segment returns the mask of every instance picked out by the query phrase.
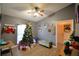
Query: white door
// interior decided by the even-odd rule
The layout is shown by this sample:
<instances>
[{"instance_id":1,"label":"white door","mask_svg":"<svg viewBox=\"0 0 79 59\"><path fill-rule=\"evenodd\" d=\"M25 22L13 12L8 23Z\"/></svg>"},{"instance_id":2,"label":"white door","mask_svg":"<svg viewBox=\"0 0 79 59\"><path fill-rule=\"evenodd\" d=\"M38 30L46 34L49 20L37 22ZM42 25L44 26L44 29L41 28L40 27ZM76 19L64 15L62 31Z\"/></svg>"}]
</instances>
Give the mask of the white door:
<instances>
[{"instance_id":1,"label":"white door","mask_svg":"<svg viewBox=\"0 0 79 59\"><path fill-rule=\"evenodd\" d=\"M17 28L17 43L18 45L19 41L21 41L23 37L24 31L26 27L26 25L24 24L20 24L22 25L18 25Z\"/></svg>"}]
</instances>

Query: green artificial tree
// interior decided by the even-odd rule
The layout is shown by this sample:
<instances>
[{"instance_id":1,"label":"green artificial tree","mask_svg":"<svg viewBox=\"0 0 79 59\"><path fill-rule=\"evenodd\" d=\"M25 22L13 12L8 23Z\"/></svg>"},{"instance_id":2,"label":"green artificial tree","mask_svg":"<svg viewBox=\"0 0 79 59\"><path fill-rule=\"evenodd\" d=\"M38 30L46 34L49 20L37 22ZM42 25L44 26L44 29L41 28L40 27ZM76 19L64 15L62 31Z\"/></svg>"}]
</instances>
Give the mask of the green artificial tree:
<instances>
[{"instance_id":1,"label":"green artificial tree","mask_svg":"<svg viewBox=\"0 0 79 59\"><path fill-rule=\"evenodd\" d=\"M30 46L33 42L32 29L30 25L28 23L27 25L24 32L22 40L24 42L28 45Z\"/></svg>"},{"instance_id":2,"label":"green artificial tree","mask_svg":"<svg viewBox=\"0 0 79 59\"><path fill-rule=\"evenodd\" d=\"M70 40L73 40L74 38L74 31L70 36Z\"/></svg>"}]
</instances>

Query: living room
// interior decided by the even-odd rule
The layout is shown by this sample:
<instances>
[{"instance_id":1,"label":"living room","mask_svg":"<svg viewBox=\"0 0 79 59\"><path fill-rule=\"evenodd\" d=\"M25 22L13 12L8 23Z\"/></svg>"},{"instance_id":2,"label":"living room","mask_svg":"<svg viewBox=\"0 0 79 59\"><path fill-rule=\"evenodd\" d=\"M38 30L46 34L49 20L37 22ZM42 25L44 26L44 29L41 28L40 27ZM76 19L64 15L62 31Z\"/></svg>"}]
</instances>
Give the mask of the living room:
<instances>
[{"instance_id":1,"label":"living room","mask_svg":"<svg viewBox=\"0 0 79 59\"><path fill-rule=\"evenodd\" d=\"M0 34L1 36L0 37L1 43L3 40L5 44L0 44L1 51L3 50L6 50L7 47L11 47L7 50L9 50L9 53L8 53L4 51L3 52L3 54L1 53L1 55L8 55L9 57L9 55L16 56L59 56L72 55L70 56L75 55L79 55L78 49L77 51L74 49L76 52L71 53L67 53L67 55L64 51L65 47L65 45L72 40L70 40L71 38L69 37L73 34L71 33L77 33L78 31L77 32L75 31L77 27L74 27L79 25L75 25L76 23L74 22L76 18L78 17L75 16L76 6L79 4L63 3L41 3L37 4L31 3L2 3L4 4L0 4L0 31L1 29ZM77 22L78 20L78 19L76 20Z\"/></svg>"}]
</instances>

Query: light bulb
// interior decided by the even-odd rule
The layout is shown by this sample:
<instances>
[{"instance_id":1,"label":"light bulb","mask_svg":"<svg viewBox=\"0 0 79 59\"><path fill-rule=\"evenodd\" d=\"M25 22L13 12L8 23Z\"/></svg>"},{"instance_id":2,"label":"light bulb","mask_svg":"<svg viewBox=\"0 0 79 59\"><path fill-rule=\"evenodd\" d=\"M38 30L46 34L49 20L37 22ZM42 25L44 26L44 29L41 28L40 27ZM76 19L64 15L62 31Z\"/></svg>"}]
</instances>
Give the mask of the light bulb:
<instances>
[{"instance_id":1,"label":"light bulb","mask_svg":"<svg viewBox=\"0 0 79 59\"><path fill-rule=\"evenodd\" d=\"M34 13L34 17L39 16L38 13Z\"/></svg>"}]
</instances>

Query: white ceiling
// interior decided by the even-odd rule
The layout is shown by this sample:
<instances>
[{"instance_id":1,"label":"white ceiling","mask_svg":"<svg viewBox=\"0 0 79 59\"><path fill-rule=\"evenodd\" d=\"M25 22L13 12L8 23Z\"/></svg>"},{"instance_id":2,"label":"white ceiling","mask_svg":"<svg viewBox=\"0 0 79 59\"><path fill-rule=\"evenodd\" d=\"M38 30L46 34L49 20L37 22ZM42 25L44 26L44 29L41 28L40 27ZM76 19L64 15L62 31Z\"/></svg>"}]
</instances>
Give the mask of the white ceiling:
<instances>
[{"instance_id":1,"label":"white ceiling","mask_svg":"<svg viewBox=\"0 0 79 59\"><path fill-rule=\"evenodd\" d=\"M17 17L31 21L37 22L38 21L43 19L53 13L56 12L61 9L71 4L67 3L48 3L40 4L42 3L37 4L31 3L10 3L8 4L4 4L2 5L3 7L2 13L6 15ZM36 6L37 6L41 9L45 10L45 14L47 15L43 16L35 17L27 15L26 12L28 9L31 9L35 7Z\"/></svg>"}]
</instances>

